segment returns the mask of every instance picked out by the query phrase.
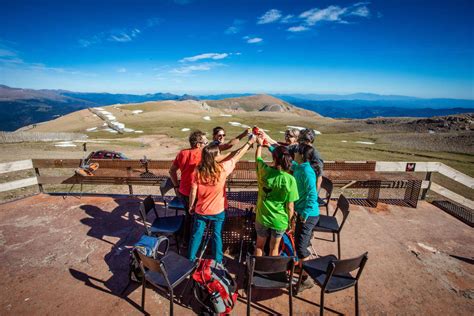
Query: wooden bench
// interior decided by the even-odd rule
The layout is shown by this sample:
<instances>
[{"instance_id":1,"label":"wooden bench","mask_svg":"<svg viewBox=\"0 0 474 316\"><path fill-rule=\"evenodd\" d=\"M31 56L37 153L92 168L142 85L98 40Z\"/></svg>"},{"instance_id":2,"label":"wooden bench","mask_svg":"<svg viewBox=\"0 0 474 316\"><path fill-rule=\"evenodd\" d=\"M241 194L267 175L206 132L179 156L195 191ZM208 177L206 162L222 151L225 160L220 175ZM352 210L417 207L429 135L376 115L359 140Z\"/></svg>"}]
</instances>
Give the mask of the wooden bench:
<instances>
[{"instance_id":1,"label":"wooden bench","mask_svg":"<svg viewBox=\"0 0 474 316\"><path fill-rule=\"evenodd\" d=\"M149 174L145 174L145 169L139 160L95 160L91 161L99 163L99 167L94 176L82 177L73 173L63 176L45 176L40 174L40 169L47 168L76 168L80 166L81 159L59 159L55 160L47 159L32 159L38 180L38 185L42 191L45 184L66 184L117 185L128 185L130 194L133 194L133 185L158 186L169 176L169 171L172 161L164 161L152 160L148 162ZM385 188L406 189L403 200L412 207L416 207L422 181L416 178L413 174L402 172L375 172L376 161L356 162L335 161L335 162L324 162L324 175L330 179L335 185L347 188L368 189L368 201L370 205L376 207L380 197L380 190ZM242 161L237 164L235 170L229 177L227 183L229 191L235 188L248 188L255 189L258 185L255 162Z\"/></svg>"},{"instance_id":2,"label":"wooden bench","mask_svg":"<svg viewBox=\"0 0 474 316\"><path fill-rule=\"evenodd\" d=\"M44 184L77 184L82 185L86 184L93 185L128 185L130 194L133 194L133 185L154 186L159 186L169 175L169 171L172 161L148 161L149 174L145 174L145 169L139 160L90 160L99 164L99 169L95 171L94 176L85 177L77 175L72 171L71 174L63 176L49 176L41 175L40 169L74 169L79 167L81 163L81 159L58 159L54 160L48 159L33 159L33 167L36 173L41 192Z\"/></svg>"}]
</instances>

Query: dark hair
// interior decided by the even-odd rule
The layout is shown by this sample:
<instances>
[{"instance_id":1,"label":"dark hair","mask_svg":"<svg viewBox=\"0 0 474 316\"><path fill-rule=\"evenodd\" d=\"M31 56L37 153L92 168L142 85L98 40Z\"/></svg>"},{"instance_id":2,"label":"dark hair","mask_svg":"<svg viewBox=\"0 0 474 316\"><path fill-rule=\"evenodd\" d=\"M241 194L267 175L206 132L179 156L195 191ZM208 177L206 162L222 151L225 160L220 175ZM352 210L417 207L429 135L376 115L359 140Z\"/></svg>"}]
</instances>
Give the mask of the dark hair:
<instances>
[{"instance_id":1,"label":"dark hair","mask_svg":"<svg viewBox=\"0 0 474 316\"><path fill-rule=\"evenodd\" d=\"M290 171L292 163L292 158L288 150L285 146L277 146L274 151L273 149L272 155L273 159L275 162L275 167L283 169L285 171Z\"/></svg>"},{"instance_id":2,"label":"dark hair","mask_svg":"<svg viewBox=\"0 0 474 316\"><path fill-rule=\"evenodd\" d=\"M189 141L190 145L192 148L196 148L199 143L203 142L203 138L205 135L205 133L201 131L197 130L192 132L189 137Z\"/></svg>"},{"instance_id":3,"label":"dark hair","mask_svg":"<svg viewBox=\"0 0 474 316\"><path fill-rule=\"evenodd\" d=\"M308 144L299 144L298 149L298 153L302 156L303 162L312 161L312 158L313 160L315 150L314 147Z\"/></svg>"},{"instance_id":4,"label":"dark hair","mask_svg":"<svg viewBox=\"0 0 474 316\"><path fill-rule=\"evenodd\" d=\"M315 138L315 134L314 130L307 128L301 131L300 132L298 139L298 143L313 143Z\"/></svg>"},{"instance_id":5,"label":"dark hair","mask_svg":"<svg viewBox=\"0 0 474 316\"><path fill-rule=\"evenodd\" d=\"M209 184L214 185L219 178L222 170L222 167L215 161L215 157L219 154L219 146L215 144L210 144L212 145L205 146L202 151L202 157L200 162L197 167L197 177L199 181L204 184Z\"/></svg>"},{"instance_id":6,"label":"dark hair","mask_svg":"<svg viewBox=\"0 0 474 316\"><path fill-rule=\"evenodd\" d=\"M214 128L213 131L213 136L217 135L220 131L225 131L223 127L218 126Z\"/></svg>"}]
</instances>

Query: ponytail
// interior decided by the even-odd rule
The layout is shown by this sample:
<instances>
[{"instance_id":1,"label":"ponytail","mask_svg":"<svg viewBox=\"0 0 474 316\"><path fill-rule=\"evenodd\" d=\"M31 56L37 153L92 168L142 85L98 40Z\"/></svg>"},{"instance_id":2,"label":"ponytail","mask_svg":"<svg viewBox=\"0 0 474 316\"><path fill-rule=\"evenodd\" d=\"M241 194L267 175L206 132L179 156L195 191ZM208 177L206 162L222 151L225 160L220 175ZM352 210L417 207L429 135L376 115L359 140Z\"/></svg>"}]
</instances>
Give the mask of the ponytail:
<instances>
[{"instance_id":1,"label":"ponytail","mask_svg":"<svg viewBox=\"0 0 474 316\"><path fill-rule=\"evenodd\" d=\"M288 150L285 146L279 146L272 152L272 156L275 163L275 167L280 168L285 171L290 171L291 169L292 162L292 158Z\"/></svg>"}]
</instances>

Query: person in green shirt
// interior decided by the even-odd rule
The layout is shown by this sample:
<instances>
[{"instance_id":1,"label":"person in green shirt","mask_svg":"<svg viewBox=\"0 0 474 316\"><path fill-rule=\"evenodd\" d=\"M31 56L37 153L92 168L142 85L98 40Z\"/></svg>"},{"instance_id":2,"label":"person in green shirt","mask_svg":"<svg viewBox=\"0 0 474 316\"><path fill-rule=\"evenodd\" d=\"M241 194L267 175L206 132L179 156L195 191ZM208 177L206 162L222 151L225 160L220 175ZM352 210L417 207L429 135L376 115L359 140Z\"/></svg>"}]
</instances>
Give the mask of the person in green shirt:
<instances>
[{"instance_id":1,"label":"person in green shirt","mask_svg":"<svg viewBox=\"0 0 474 316\"><path fill-rule=\"evenodd\" d=\"M299 199L298 191L296 181L294 177L288 173L292 164L292 158L285 146L278 146L272 153L273 162L270 166L265 163L261 156L264 137L262 136L257 138L256 162L257 167L258 189L258 197L256 211L256 225L257 238L255 256L263 256L263 251L267 238L271 236L270 245L270 256L279 256L279 247L281 239L286 230L290 227L294 211L294 202Z\"/></svg>"}]
</instances>

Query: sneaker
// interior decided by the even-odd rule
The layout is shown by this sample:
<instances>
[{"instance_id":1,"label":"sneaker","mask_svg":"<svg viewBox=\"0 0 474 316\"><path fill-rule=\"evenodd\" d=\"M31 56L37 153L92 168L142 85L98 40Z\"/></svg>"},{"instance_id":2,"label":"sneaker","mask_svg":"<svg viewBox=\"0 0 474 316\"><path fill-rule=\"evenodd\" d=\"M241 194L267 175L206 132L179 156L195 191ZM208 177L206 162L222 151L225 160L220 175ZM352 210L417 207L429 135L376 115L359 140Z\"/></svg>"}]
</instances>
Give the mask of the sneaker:
<instances>
[{"instance_id":1,"label":"sneaker","mask_svg":"<svg viewBox=\"0 0 474 316\"><path fill-rule=\"evenodd\" d=\"M299 292L301 292L303 291L311 288L314 287L314 283L310 278L306 278L305 280L301 282L299 289Z\"/></svg>"}]
</instances>

